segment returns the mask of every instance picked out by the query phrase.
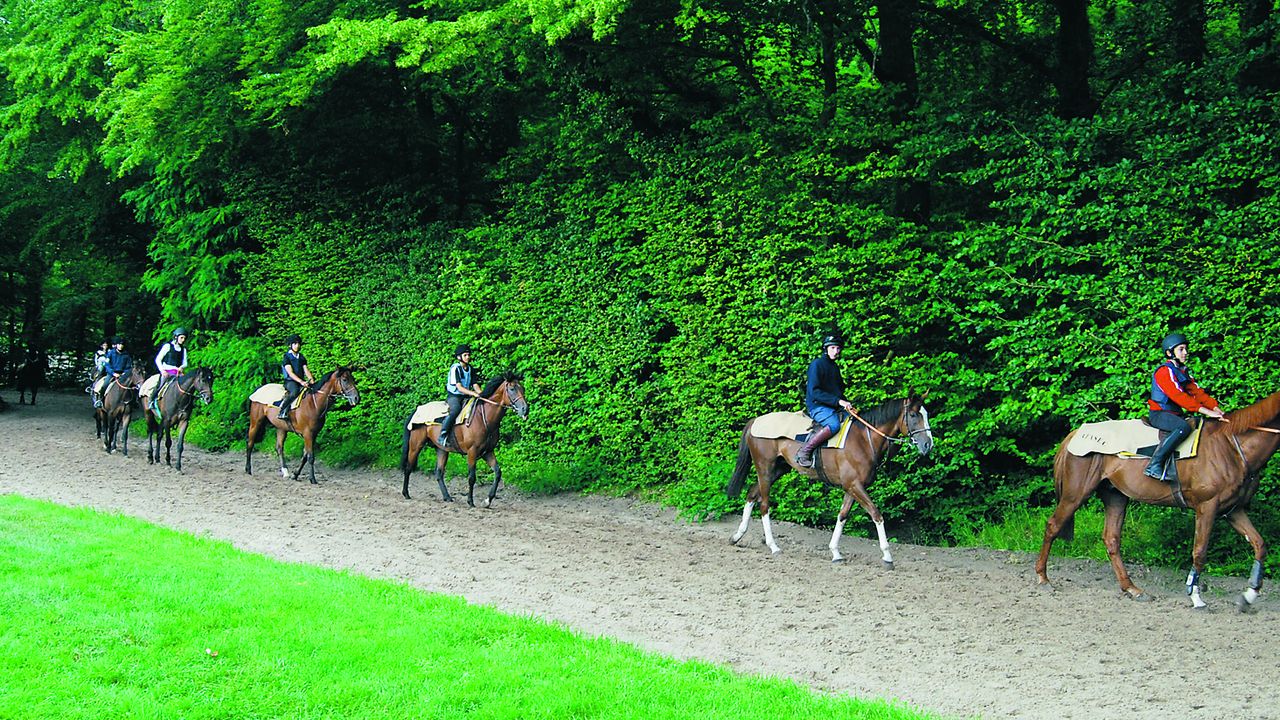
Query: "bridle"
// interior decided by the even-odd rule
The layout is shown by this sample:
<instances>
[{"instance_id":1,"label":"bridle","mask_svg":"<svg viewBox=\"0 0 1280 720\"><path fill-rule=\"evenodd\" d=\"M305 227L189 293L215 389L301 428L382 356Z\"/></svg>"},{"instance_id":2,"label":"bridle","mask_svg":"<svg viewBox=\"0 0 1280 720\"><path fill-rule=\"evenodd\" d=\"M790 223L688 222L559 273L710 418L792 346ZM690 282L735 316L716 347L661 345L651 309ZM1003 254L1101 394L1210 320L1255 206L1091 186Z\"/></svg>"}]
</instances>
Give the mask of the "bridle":
<instances>
[{"instance_id":1,"label":"bridle","mask_svg":"<svg viewBox=\"0 0 1280 720\"><path fill-rule=\"evenodd\" d=\"M921 428L906 431L905 437L889 436L874 425L864 419L852 410L846 411L855 419L865 426L869 431L873 432L883 438L887 441L893 443L901 444L913 441L913 436L918 433L925 432L931 432L931 428L927 424ZM900 418L905 415L910 398L903 399L903 406L898 418Z\"/></svg>"}]
</instances>

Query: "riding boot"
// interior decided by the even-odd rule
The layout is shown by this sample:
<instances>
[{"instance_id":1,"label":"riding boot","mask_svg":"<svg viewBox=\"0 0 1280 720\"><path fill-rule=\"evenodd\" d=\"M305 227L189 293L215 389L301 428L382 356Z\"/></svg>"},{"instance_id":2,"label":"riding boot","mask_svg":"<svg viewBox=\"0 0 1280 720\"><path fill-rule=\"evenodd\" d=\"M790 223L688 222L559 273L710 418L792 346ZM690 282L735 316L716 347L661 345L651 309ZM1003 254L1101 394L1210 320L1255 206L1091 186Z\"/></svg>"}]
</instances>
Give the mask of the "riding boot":
<instances>
[{"instance_id":1,"label":"riding boot","mask_svg":"<svg viewBox=\"0 0 1280 720\"><path fill-rule=\"evenodd\" d=\"M810 469L814 464L813 453L834 435L834 431L829 427L823 426L811 434L808 440L797 452L794 458L795 465Z\"/></svg>"},{"instance_id":2,"label":"riding boot","mask_svg":"<svg viewBox=\"0 0 1280 720\"><path fill-rule=\"evenodd\" d=\"M1144 472L1146 476L1162 481L1166 480L1166 465L1176 461L1175 449L1185 437L1186 433L1173 432L1169 434L1160 444L1154 452L1148 465Z\"/></svg>"},{"instance_id":3,"label":"riding boot","mask_svg":"<svg viewBox=\"0 0 1280 720\"><path fill-rule=\"evenodd\" d=\"M283 421L289 419L288 415L292 404L295 398L287 395L280 404L280 407L278 415L278 419Z\"/></svg>"}]
</instances>

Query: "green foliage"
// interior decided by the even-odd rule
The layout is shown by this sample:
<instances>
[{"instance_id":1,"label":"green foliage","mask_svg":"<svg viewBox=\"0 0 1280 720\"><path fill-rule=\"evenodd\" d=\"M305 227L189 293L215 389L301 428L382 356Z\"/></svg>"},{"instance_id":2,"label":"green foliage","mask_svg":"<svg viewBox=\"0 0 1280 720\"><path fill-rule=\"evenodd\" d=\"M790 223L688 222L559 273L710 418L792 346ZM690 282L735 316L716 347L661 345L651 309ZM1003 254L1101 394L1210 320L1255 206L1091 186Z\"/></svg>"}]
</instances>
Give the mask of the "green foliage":
<instances>
[{"instance_id":1,"label":"green foliage","mask_svg":"<svg viewBox=\"0 0 1280 720\"><path fill-rule=\"evenodd\" d=\"M403 421L416 405L439 397L454 344L469 341L484 372L523 371L533 414L504 422L500 456L513 483L542 491L579 490L662 495L696 518L742 507L722 494L742 426L756 414L799 407L797 385L822 333L843 332L850 400L865 408L925 387L938 442L932 458L899 457L884 467L870 493L898 532L918 540L953 542L969 527L1051 505L1050 462L1057 443L1079 422L1141 415L1160 336L1176 328L1194 337L1195 375L1231 409L1279 389L1277 299L1280 127L1276 90L1246 71L1274 61L1265 21L1243 35L1236 7L1212 3L1205 61L1184 65L1158 39L1181 19L1123 4L1093 14L1087 118L1057 112L1069 61L1056 55L1056 5L975 1L920 6L910 36L913 78L883 76L903 56L880 44L886 18L873 3L848 3L816 13L789 4L570 2L255 2L142 6L45 0L5 5L1 214L43 239L31 245L4 236L0 243L48 261L52 306L92 305L100 290L81 267L100 241L63 242L122 229L118 208L135 214L121 233L132 253L99 273L118 291L140 274L154 340L178 323L196 328L195 362L216 368L215 400L192 430L201 443L227 448L244 433L243 397L270 380L286 334L302 333L313 371L355 364L363 401L328 424L320 444L323 461L396 464ZM840 496L790 476L777 487L779 518L830 525ZM1276 529L1276 472L1265 471L1254 511L1259 527ZM1242 553L1235 540L1214 544L1214 563ZM1185 529L1171 524L1158 555ZM34 178L51 179L29 202Z\"/></svg>"}]
</instances>

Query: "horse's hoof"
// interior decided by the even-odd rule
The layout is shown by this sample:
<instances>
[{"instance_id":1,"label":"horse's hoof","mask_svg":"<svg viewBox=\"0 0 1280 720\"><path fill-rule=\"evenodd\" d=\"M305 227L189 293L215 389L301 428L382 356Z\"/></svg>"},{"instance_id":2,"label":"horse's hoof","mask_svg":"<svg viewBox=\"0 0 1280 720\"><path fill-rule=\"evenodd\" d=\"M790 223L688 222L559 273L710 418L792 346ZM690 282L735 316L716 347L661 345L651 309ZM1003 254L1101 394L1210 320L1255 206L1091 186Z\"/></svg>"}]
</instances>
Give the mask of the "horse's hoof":
<instances>
[{"instance_id":1,"label":"horse's hoof","mask_svg":"<svg viewBox=\"0 0 1280 720\"><path fill-rule=\"evenodd\" d=\"M732 546L736 546L741 539L742 535L736 535L730 538L729 543Z\"/></svg>"},{"instance_id":2,"label":"horse's hoof","mask_svg":"<svg viewBox=\"0 0 1280 720\"><path fill-rule=\"evenodd\" d=\"M845 557L842 556L838 557L833 557L831 561L834 564L841 564L846 562L847 560Z\"/></svg>"},{"instance_id":3,"label":"horse's hoof","mask_svg":"<svg viewBox=\"0 0 1280 720\"><path fill-rule=\"evenodd\" d=\"M406 492L402 492L402 495L405 500L411 499L409 494Z\"/></svg>"},{"instance_id":4,"label":"horse's hoof","mask_svg":"<svg viewBox=\"0 0 1280 720\"><path fill-rule=\"evenodd\" d=\"M890 561L882 561L882 566L884 570L891 571L895 569L894 562Z\"/></svg>"},{"instance_id":5,"label":"horse's hoof","mask_svg":"<svg viewBox=\"0 0 1280 720\"><path fill-rule=\"evenodd\" d=\"M454 498L451 497L451 496L447 496L443 498L443 502L450 503L454 502Z\"/></svg>"}]
</instances>

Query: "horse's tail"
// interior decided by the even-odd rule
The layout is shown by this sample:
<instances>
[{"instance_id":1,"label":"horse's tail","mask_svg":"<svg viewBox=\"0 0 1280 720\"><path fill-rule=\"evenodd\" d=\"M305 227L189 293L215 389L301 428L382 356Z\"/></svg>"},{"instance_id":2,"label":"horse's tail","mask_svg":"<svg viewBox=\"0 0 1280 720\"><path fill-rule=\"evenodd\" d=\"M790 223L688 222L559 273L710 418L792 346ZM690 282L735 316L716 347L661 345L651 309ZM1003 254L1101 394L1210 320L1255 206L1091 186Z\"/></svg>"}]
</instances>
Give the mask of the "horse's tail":
<instances>
[{"instance_id":1,"label":"horse's tail","mask_svg":"<svg viewBox=\"0 0 1280 720\"><path fill-rule=\"evenodd\" d=\"M1054 458L1054 487L1056 499L1061 502L1064 490L1064 482L1073 469L1069 466L1083 461L1089 464L1088 473L1101 473L1102 456L1095 453L1087 456L1087 460L1076 457L1067 451L1067 446L1074 435L1074 431L1063 440ZM1063 522L1056 537L1068 542L1074 540L1074 513Z\"/></svg>"},{"instance_id":2,"label":"horse's tail","mask_svg":"<svg viewBox=\"0 0 1280 720\"><path fill-rule=\"evenodd\" d=\"M412 419L413 413L405 420L405 430L403 431L402 442L401 462L400 465L402 472L412 472L416 467L410 467L409 454L411 430L411 426L410 422ZM416 465L416 462L412 465Z\"/></svg>"},{"instance_id":3,"label":"horse's tail","mask_svg":"<svg viewBox=\"0 0 1280 720\"><path fill-rule=\"evenodd\" d=\"M735 467L726 490L727 497L735 500L741 492L752 465L750 450L748 441L750 428L753 421L745 427L739 444Z\"/></svg>"}]
</instances>

